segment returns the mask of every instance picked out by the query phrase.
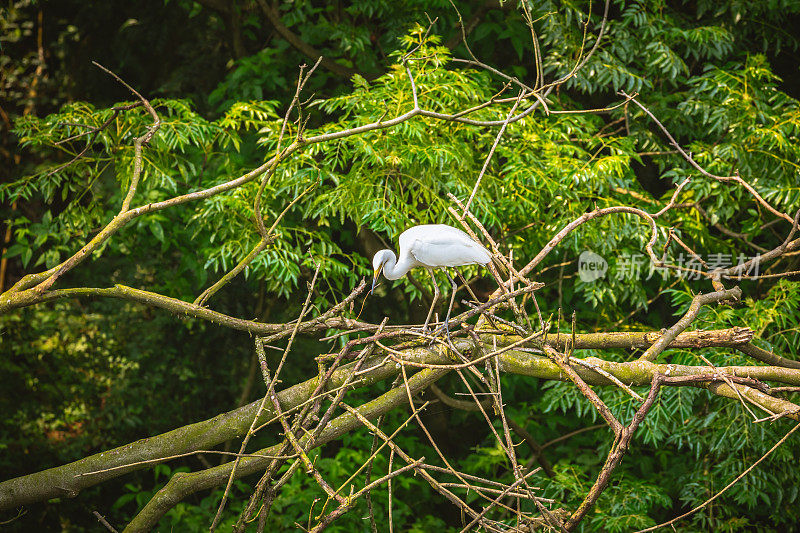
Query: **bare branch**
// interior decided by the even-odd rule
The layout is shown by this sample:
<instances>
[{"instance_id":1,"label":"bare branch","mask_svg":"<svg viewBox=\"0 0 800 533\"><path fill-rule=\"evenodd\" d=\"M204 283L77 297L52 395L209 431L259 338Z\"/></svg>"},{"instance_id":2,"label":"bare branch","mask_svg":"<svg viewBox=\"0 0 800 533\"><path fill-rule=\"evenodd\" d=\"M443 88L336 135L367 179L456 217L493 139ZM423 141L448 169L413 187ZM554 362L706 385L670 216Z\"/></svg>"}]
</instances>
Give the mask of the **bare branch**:
<instances>
[{"instance_id":1,"label":"bare branch","mask_svg":"<svg viewBox=\"0 0 800 533\"><path fill-rule=\"evenodd\" d=\"M714 180L723 182L732 181L736 182L742 186L755 198L757 202L774 215L785 220L790 223L794 223L793 218L787 214L779 211L774 208L749 184L742 179L737 172L732 176L720 176L712 174L700 166L677 142L667 129L652 113L649 109L642 104L634 97L627 95L624 91L620 91L620 95L631 100L635 104L646 114L653 120L672 145L687 162L703 175Z\"/></svg>"},{"instance_id":2,"label":"bare branch","mask_svg":"<svg viewBox=\"0 0 800 533\"><path fill-rule=\"evenodd\" d=\"M703 295L699 294L693 298L688 310L678 322L665 332L663 336L646 350L639 359L643 360L654 361L663 350L682 332L692 323L698 314L702 306L717 302L728 300L739 300L741 297L741 289L736 287L732 289L720 291Z\"/></svg>"}]
</instances>

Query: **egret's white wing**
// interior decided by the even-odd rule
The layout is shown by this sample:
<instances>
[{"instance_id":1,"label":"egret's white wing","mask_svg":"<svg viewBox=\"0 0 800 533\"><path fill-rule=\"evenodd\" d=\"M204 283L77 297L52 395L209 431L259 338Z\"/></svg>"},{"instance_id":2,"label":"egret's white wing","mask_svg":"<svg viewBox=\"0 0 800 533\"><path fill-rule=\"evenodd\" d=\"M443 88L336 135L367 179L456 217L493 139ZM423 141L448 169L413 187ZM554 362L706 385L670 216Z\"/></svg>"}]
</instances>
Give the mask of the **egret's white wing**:
<instances>
[{"instance_id":1,"label":"egret's white wing","mask_svg":"<svg viewBox=\"0 0 800 533\"><path fill-rule=\"evenodd\" d=\"M400 237L400 244L401 250L407 250L419 263L429 267L452 267L470 264L485 264L489 262L491 255L484 247L472 239L464 232L456 228L446 225L421 225L406 230Z\"/></svg>"}]
</instances>

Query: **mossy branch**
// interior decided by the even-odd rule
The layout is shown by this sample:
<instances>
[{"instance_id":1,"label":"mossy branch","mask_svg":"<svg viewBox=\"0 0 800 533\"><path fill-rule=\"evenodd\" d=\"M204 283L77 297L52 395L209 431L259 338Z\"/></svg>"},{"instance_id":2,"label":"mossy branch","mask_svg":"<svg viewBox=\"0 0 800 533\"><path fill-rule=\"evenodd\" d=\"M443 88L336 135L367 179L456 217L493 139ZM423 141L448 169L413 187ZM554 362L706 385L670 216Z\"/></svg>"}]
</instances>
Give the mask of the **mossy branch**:
<instances>
[{"instance_id":1,"label":"mossy branch","mask_svg":"<svg viewBox=\"0 0 800 533\"><path fill-rule=\"evenodd\" d=\"M167 511L191 494L224 484L230 474L233 461L219 466L193 473L176 473L170 480L165 487L160 490L125 528L125 533L150 531ZM402 405L407 399L407 390L405 384L392 390L357 408L361 416L372 421L382 414ZM349 432L362 426L356 414L346 413L332 420L313 443L311 447L317 447L336 439ZM427 369L421 371L408 379L408 390L414 393L422 390L443 376L448 371ZM239 462L236 473L237 478L264 470L271 460L263 457L245 457ZM268 455L276 453L282 445L278 444L255 453L259 455ZM307 434L299 439L299 446L304 446L311 435Z\"/></svg>"},{"instance_id":2,"label":"mossy branch","mask_svg":"<svg viewBox=\"0 0 800 533\"><path fill-rule=\"evenodd\" d=\"M0 483L0 510L6 510L19 506L58 497L74 497L83 489L148 466L161 458L209 448L227 440L242 436L249 428L261 401L257 401L205 421L199 422L90 456L68 464ZM613 362L592 357L585 360L630 386L645 386L651 383L654 375L659 373L668 376L705 376L703 380L684 385L706 388L714 394L725 397L738 398L731 384L744 396L773 414L782 414L797 420L800 409L796 404L771 396L753 387L759 382L770 381L800 386L800 369L771 366L740 366L718 367L659 364L644 360ZM519 350L509 350L497 355L500 372L564 381L566 377L558 366L547 358ZM400 368L392 361L386 362L382 353L363 363L367 370L351 383L353 388L364 387L397 375ZM402 350L402 360L410 365L417 365L445 372L452 362L442 350L436 351L422 347ZM277 393L281 406L287 411L308 401L320 378L316 377ZM615 386L608 378L586 367L576 365L575 371L587 384ZM345 383L356 363L343 366L332 374L327 390L333 390ZM714 374L751 380L751 386L734 382L730 384L707 377ZM469 354L475 345L469 340L457 340L454 345L462 354ZM269 421L276 414L267 406L259 419L259 424Z\"/></svg>"}]
</instances>

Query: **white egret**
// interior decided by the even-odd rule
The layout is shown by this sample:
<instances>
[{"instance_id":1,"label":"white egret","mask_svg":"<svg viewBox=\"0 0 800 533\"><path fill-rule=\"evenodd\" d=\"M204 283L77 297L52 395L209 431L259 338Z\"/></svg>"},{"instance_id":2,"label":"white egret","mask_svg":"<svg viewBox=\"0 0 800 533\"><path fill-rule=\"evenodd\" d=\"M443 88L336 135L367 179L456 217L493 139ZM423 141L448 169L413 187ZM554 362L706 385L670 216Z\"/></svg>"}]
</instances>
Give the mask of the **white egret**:
<instances>
[{"instance_id":1,"label":"white egret","mask_svg":"<svg viewBox=\"0 0 800 533\"><path fill-rule=\"evenodd\" d=\"M449 320L457 288L456 284L445 268L474 264L487 265L491 260L491 254L480 244L463 231L448 225L436 224L414 226L403 232L399 237L400 255L399 261L391 249L384 249L377 252L373 259L374 276L370 295L374 290L381 271L388 280L396 280L405 275L412 268L423 267L428 270L434 282L435 292L433 301L425 322L424 329L428 327L434 308L440 294L432 269L439 268L444 270L452 286L452 293L444 325L449 337Z\"/></svg>"}]
</instances>

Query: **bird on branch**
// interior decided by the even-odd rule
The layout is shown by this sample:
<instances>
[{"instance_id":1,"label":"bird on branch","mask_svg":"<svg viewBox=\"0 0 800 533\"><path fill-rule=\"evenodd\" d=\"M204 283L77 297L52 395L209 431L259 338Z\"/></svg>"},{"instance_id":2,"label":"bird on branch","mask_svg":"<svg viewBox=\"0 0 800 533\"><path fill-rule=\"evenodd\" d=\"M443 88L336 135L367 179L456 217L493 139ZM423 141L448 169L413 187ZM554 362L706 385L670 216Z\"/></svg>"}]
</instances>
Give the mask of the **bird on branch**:
<instances>
[{"instance_id":1,"label":"bird on branch","mask_svg":"<svg viewBox=\"0 0 800 533\"><path fill-rule=\"evenodd\" d=\"M373 257L374 276L370 295L374 290L381 272L389 280L401 279L411 268L422 267L427 269L434 283L435 293L423 329L427 329L440 293L434 274L432 269L443 269L452 286L451 297L443 327L449 339L449 321L457 289L457 285L447 270L448 267L455 267L473 264L487 265L492 259L490 252L482 245L474 240L466 232L448 225L436 224L414 226L403 232L399 238L399 260L393 251L389 249L380 250Z\"/></svg>"}]
</instances>

